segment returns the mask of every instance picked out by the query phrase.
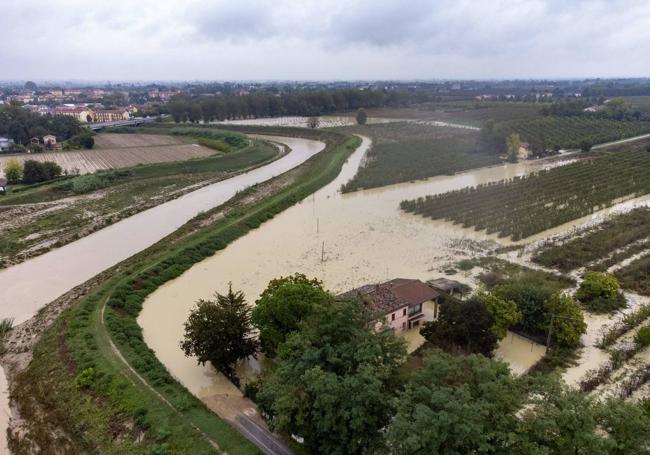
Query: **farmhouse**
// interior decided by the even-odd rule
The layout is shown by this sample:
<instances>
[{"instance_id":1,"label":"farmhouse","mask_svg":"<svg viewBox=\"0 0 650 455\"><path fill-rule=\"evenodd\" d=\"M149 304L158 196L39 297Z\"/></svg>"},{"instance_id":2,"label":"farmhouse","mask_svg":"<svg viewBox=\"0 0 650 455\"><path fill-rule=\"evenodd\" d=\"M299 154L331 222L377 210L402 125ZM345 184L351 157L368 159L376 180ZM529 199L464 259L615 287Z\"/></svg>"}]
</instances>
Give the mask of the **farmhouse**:
<instances>
[{"instance_id":1,"label":"farmhouse","mask_svg":"<svg viewBox=\"0 0 650 455\"><path fill-rule=\"evenodd\" d=\"M0 137L0 152L2 152L9 151L12 145L13 143L14 145L14 141L15 140L4 137Z\"/></svg>"},{"instance_id":2,"label":"farmhouse","mask_svg":"<svg viewBox=\"0 0 650 455\"><path fill-rule=\"evenodd\" d=\"M440 294L431 287L419 280L411 279L397 278L384 283L373 285L366 285L342 294L341 298L353 299L363 303L376 315L378 320L376 324L377 329L386 324L392 328L397 335L426 321L436 320L438 316L439 305L438 301Z\"/></svg>"},{"instance_id":3,"label":"farmhouse","mask_svg":"<svg viewBox=\"0 0 650 455\"><path fill-rule=\"evenodd\" d=\"M45 135L43 138L43 142L46 147L52 147L56 145L56 136L52 135Z\"/></svg>"}]
</instances>

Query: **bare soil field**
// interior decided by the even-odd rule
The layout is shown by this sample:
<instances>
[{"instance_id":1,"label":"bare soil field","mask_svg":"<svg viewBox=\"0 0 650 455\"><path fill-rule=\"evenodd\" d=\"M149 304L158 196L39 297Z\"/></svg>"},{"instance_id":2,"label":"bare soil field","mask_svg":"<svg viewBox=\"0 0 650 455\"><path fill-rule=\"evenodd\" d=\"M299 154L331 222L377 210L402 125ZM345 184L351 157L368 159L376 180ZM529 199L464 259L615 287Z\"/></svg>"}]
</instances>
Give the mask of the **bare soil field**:
<instances>
[{"instance_id":1,"label":"bare soil field","mask_svg":"<svg viewBox=\"0 0 650 455\"><path fill-rule=\"evenodd\" d=\"M105 134L96 137L96 142L102 145L96 150L89 150L69 151L34 154L6 155L0 156L0 169L3 169L6 162L11 159L16 159L20 161L30 160L45 161L54 161L69 173L77 173L84 174L94 172L98 170L128 167L144 164L185 160L195 158L202 158L215 154L215 150L195 144L184 143L178 138L165 135L133 134Z\"/></svg>"},{"instance_id":2,"label":"bare soil field","mask_svg":"<svg viewBox=\"0 0 650 455\"><path fill-rule=\"evenodd\" d=\"M95 148L102 148L111 149L116 148L173 145L179 145L186 144L179 137L168 135L140 134L128 134L106 133L95 136Z\"/></svg>"}]
</instances>

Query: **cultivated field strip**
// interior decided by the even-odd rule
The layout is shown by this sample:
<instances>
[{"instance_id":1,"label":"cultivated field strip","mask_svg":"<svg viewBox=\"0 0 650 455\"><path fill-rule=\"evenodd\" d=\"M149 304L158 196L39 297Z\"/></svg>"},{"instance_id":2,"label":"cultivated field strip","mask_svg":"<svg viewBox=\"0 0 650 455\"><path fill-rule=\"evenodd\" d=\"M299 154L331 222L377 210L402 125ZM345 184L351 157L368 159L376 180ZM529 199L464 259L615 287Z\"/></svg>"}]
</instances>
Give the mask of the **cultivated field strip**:
<instances>
[{"instance_id":1,"label":"cultivated field strip","mask_svg":"<svg viewBox=\"0 0 650 455\"><path fill-rule=\"evenodd\" d=\"M171 135L155 134L131 134L109 133L103 133L94 137L95 141L95 148L103 148L108 149L132 147L144 147L170 145L181 145L186 143L179 138Z\"/></svg>"},{"instance_id":2,"label":"cultivated field strip","mask_svg":"<svg viewBox=\"0 0 650 455\"><path fill-rule=\"evenodd\" d=\"M534 262L547 267L552 267L566 272L582 267L587 267L591 270L605 271L610 267L649 248L650 248L650 208L641 207L628 212L612 217L580 236L567 241L560 245L552 244L543 247L531 258Z\"/></svg>"},{"instance_id":3,"label":"cultivated field strip","mask_svg":"<svg viewBox=\"0 0 650 455\"><path fill-rule=\"evenodd\" d=\"M524 141L535 142L544 142L548 147L557 146L565 148L579 148L583 140L594 144L605 143L643 134L650 133L650 122L644 121L625 121L579 117L557 117L549 116L524 120L516 120L502 123L497 127L504 137L512 133L518 133Z\"/></svg>"},{"instance_id":4,"label":"cultivated field strip","mask_svg":"<svg viewBox=\"0 0 650 455\"><path fill-rule=\"evenodd\" d=\"M27 160L52 161L58 164L69 173L74 173L78 172L82 174L91 173L98 170L128 167L144 164L163 162L180 161L195 158L202 158L215 154L214 150L194 144L178 144L174 145L148 146L135 146L110 149L105 149L46 153L0 156L0 169L4 168L7 161L14 159L23 162Z\"/></svg>"},{"instance_id":5,"label":"cultivated field strip","mask_svg":"<svg viewBox=\"0 0 650 455\"><path fill-rule=\"evenodd\" d=\"M488 234L498 233L499 237L510 237L516 241L598 211L626 199L650 193L650 154L643 151L612 153L524 176L476 186L402 202L400 206L403 210L434 219L444 219L466 227L473 227L477 230L486 230Z\"/></svg>"}]
</instances>

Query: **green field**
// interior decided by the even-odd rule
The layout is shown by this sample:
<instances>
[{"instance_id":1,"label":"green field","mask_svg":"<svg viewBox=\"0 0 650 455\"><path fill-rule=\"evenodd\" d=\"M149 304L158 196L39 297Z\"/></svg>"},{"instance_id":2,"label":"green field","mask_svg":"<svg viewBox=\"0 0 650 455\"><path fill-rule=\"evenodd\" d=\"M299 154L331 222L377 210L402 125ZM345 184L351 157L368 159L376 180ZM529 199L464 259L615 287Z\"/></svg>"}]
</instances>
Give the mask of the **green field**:
<instances>
[{"instance_id":1,"label":"green field","mask_svg":"<svg viewBox=\"0 0 650 455\"><path fill-rule=\"evenodd\" d=\"M543 247L534 254L533 261L543 266L555 268L565 272L586 266L591 270L603 271L612 266L650 247L650 208L639 208L630 212L613 217L590 229L584 234L560 244L555 242Z\"/></svg>"},{"instance_id":2,"label":"green field","mask_svg":"<svg viewBox=\"0 0 650 455\"><path fill-rule=\"evenodd\" d=\"M373 141L372 149L368 152L365 163L352 180L343 187L344 192L354 191L359 189L379 187L391 184L413 181L439 175L446 175L465 170L494 164L500 161L497 156L479 152L476 144L477 132L465 129L435 126L420 123L397 122L350 127L344 129L369 136Z\"/></svg>"},{"instance_id":3,"label":"green field","mask_svg":"<svg viewBox=\"0 0 650 455\"><path fill-rule=\"evenodd\" d=\"M66 447L61 431L50 431L44 422L56 422L70 439L67 453L157 454L178 453L206 454L216 452L210 441L217 441L221 452L244 455L260 453L257 449L172 378L143 340L141 330L135 319L146 296L163 283L176 277L197 262L211 255L335 178L347 158L359 144L359 139L333 133L302 131L310 138L327 140L327 148L293 171L293 177L283 187L271 181L245 191L221 207L201 215L170 236L100 277L89 293L62 314L36 346L34 360L18 380L15 399L21 413L33 422L30 434L43 447L53 446ZM129 364L161 396L149 391L128 368ZM227 215L213 224L200 222L224 210ZM31 412L34 401L43 406L46 414ZM128 365L112 350L110 340L116 344ZM258 191L262 199L250 198ZM259 129L258 132L271 133L271 129Z\"/></svg>"},{"instance_id":4,"label":"green field","mask_svg":"<svg viewBox=\"0 0 650 455\"><path fill-rule=\"evenodd\" d=\"M505 138L512 133L518 133L524 142L541 143L550 148L557 146L567 149L580 148L581 142L586 141L594 145L618 140L639 135L650 133L650 122L640 121L623 121L582 117L558 117L547 116L526 120L518 120L500 123L496 127L497 133Z\"/></svg>"},{"instance_id":5,"label":"green field","mask_svg":"<svg viewBox=\"0 0 650 455\"><path fill-rule=\"evenodd\" d=\"M434 219L444 219L466 227L470 227L518 240L595 212L612 205L618 198L638 196L650 193L650 153L640 150L625 152L607 153L559 167L523 176L403 202L400 206L403 210Z\"/></svg>"}]
</instances>

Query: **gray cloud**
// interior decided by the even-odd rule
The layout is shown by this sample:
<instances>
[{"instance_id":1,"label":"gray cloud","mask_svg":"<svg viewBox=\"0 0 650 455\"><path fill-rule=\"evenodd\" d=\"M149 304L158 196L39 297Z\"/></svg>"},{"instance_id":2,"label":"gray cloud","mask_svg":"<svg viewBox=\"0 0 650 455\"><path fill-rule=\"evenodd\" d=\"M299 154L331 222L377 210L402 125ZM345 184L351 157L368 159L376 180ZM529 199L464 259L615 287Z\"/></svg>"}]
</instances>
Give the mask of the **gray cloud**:
<instances>
[{"instance_id":1,"label":"gray cloud","mask_svg":"<svg viewBox=\"0 0 650 455\"><path fill-rule=\"evenodd\" d=\"M358 0L352 1L248 0L146 0L115 2L96 0L20 0L3 5L3 38L0 42L0 78L167 79L247 79L414 78L638 76L650 74L650 2L638 0L487 0Z\"/></svg>"}]
</instances>

